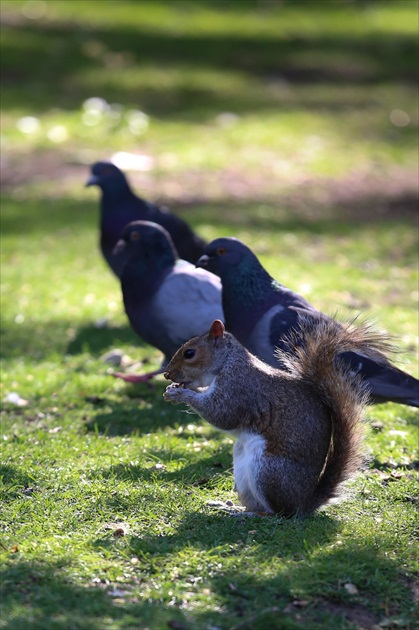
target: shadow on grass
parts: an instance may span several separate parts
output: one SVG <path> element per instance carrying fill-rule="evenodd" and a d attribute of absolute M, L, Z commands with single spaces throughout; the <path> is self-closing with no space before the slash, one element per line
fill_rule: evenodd
<path fill-rule="evenodd" d="M 369 468 L 379 470 L 384 472 L 388 472 L 402 470 L 414 470 L 419 471 L 419 459 L 413 459 L 409 464 L 405 463 L 396 463 L 393 461 L 383 461 L 378 457 L 374 457 L 369 464 Z M 403 412 L 403 419 L 406 424 L 418 427 L 418 415 L 416 411 L 408 413 L 404 407 Z M 416 497 L 413 501 L 419 503 L 419 497 Z M 408 497 L 406 499 L 409 503 L 412 499 Z"/>
<path fill-rule="evenodd" d="M 119 345 L 133 345 L 137 347 L 146 347 L 146 343 L 134 333 L 129 324 L 122 326 L 111 326 L 99 327 L 92 324 L 87 324 L 78 327 L 75 336 L 68 344 L 65 353 L 68 355 L 76 355 L 88 352 L 94 356 L 98 356 L 107 349 L 116 347 Z"/>
<path fill-rule="evenodd" d="M 155 556 L 175 553 L 187 547 L 204 550 L 210 550 L 234 543 L 239 543 L 239 548 L 231 551 L 232 556 L 237 554 L 243 563 L 247 555 L 242 553 L 245 546 L 249 546 L 257 566 L 272 557 L 272 542 L 277 542 L 277 557 L 282 561 L 288 559 L 300 559 L 308 550 L 314 553 L 316 549 L 328 544 L 340 529 L 339 523 L 323 513 L 304 519 L 282 519 L 278 517 L 255 517 L 245 518 L 229 515 L 222 511 L 205 506 L 204 512 L 194 512 L 186 513 L 175 534 L 163 535 L 147 535 L 143 537 L 131 537 L 129 543 L 132 554 Z M 269 542 L 265 550 L 263 545 L 264 541 Z"/>
<path fill-rule="evenodd" d="M 224 611 L 241 618 L 261 613 L 262 603 L 268 601 L 269 606 L 277 606 L 279 610 L 274 611 L 274 627 L 285 628 L 278 619 L 284 608 L 298 598 L 296 592 L 303 599 L 308 598 L 303 608 L 309 604 L 306 611 L 298 607 L 295 611 L 301 619 L 321 623 L 338 615 L 354 622 L 358 615 L 367 625 L 361 627 L 371 627 L 386 615 L 403 614 L 406 620 L 413 614 L 411 584 L 401 576 L 396 560 L 387 559 L 381 550 L 387 543 L 376 540 L 356 541 L 342 548 L 329 548 L 327 553 L 321 553 L 322 548 L 334 540 L 340 528 L 339 523 L 323 512 L 305 520 L 269 518 L 236 519 L 224 514 L 187 513 L 175 534 L 138 537 L 131 537 L 129 541 L 130 554 L 139 557 L 143 565 L 181 552 L 186 548 L 205 551 L 217 550 L 217 569 L 203 575 L 203 585 L 210 583 L 211 590 L 224 600 Z M 274 577 L 264 578 L 255 575 L 254 566 L 260 566 L 272 559 L 272 542 L 277 546 L 278 569 Z M 346 592 L 344 585 L 349 582 L 357 584 L 361 594 L 354 598 Z M 113 541 L 98 539 L 93 545 L 99 549 L 115 547 Z M 224 568 L 222 559 L 226 556 L 235 557 L 234 569 Z M 317 590 L 313 594 L 312 584 L 318 584 Z M 209 620 L 212 616 L 206 612 L 203 617 Z"/>
<path fill-rule="evenodd" d="M 197 461 L 189 463 L 174 471 L 168 471 L 160 466 L 166 462 L 185 462 L 185 453 L 179 454 L 172 451 L 151 449 L 146 450 L 150 458 L 150 466 L 146 467 L 133 464 L 117 464 L 94 473 L 95 478 L 98 474 L 104 478 L 115 478 L 120 480 L 129 481 L 135 484 L 142 481 L 156 481 L 160 483 L 173 482 L 182 483 L 191 488 L 198 486 L 211 485 L 211 480 L 219 475 L 221 471 L 226 471 L 232 467 L 232 447 L 228 445 L 222 445 L 215 454 L 200 457 Z M 151 458 L 160 465 L 151 464 Z"/>
<path fill-rule="evenodd" d="M 290 107 L 346 107 L 345 99 L 340 102 L 338 91 L 331 100 L 327 84 L 375 85 L 389 81 L 417 83 L 416 53 L 417 39 L 415 35 L 386 32 L 381 34 L 371 29 L 367 36 L 358 36 L 343 32 L 336 36 L 329 25 L 308 34 L 289 34 L 285 36 L 222 34 L 215 23 L 214 33 L 172 32 L 142 27 L 139 19 L 134 26 L 113 24 L 111 28 L 104 28 L 89 20 L 88 29 L 82 13 L 76 18 L 58 21 L 8 20 L 6 14 L 3 19 L 3 109 L 26 107 L 30 93 L 32 111 L 48 109 L 51 105 L 65 109 L 79 108 L 82 101 L 96 91 L 111 102 L 142 103 L 143 108 L 160 116 L 195 116 L 208 110 L 241 112 L 276 107 L 284 102 Z M 279 90 L 273 99 L 271 92 L 235 85 L 225 92 L 203 82 L 198 84 L 187 77 L 175 78 L 173 85 L 160 85 L 150 78 L 139 84 L 133 79 L 121 82 L 115 74 L 139 67 L 195 67 L 198 72 L 224 71 L 246 74 L 259 80 L 288 82 L 292 84 L 323 83 L 325 88 L 321 95 L 302 99 L 286 89 Z M 279 20 L 290 11 L 297 21 L 300 10 L 286 6 L 283 12 L 264 10 L 265 20 Z M 183 21 L 188 13 L 186 6 L 176 2 L 172 15 L 172 21 Z M 344 22 L 348 16 L 359 17 L 350 7 L 334 13 Z M 225 13 L 226 19 L 237 20 L 236 2 L 224 6 L 232 15 Z M 259 5 L 248 5 L 244 11 L 260 16 Z M 88 89 L 84 77 L 87 72 L 90 77 Z M 371 97 L 368 92 L 364 97 L 367 103 Z M 104 67 L 110 70 L 103 76 Z"/>
<path fill-rule="evenodd" d="M 3 194 L 1 201 L 2 212 L 1 217 L 2 235 L 22 235 L 22 225 L 27 236 L 30 232 L 32 238 L 38 238 L 46 235 L 53 234 L 57 241 L 62 243 L 66 234 L 65 230 L 90 231 L 97 230 L 99 212 L 98 203 L 87 200 L 75 201 L 69 198 L 56 198 L 52 199 L 45 196 L 31 197 L 30 199 L 18 200 Z"/>
<path fill-rule="evenodd" d="M 95 399 L 94 404 L 96 411 L 89 415 L 89 421 L 84 425 L 87 431 L 110 436 L 120 436 L 134 434 L 140 435 L 177 426 L 184 418 L 186 422 L 186 416 L 170 412 L 167 407 L 163 405 L 162 395 L 166 385 L 157 383 L 151 388 L 142 383 L 134 386 L 128 386 L 124 397 L 121 401 L 109 400 L 105 397 Z M 104 409 L 100 410 L 103 404 Z"/>
<path fill-rule="evenodd" d="M 39 361 L 54 353 L 64 353 L 66 331 L 69 324 L 62 321 L 51 323 L 30 322 L 26 321 L 18 325 L 13 321 L 1 320 L 1 330 L 0 357 L 3 359 L 12 359 L 22 357 L 30 358 Z"/>
<path fill-rule="evenodd" d="M 7 499 L 15 498 L 29 489 L 34 483 L 35 479 L 27 473 L 24 473 L 16 466 L 8 464 L 0 464 L 0 477 L 1 483 L 4 487 L 7 494 Z"/>
<path fill-rule="evenodd" d="M 17 325 L 14 321 L 1 321 L 1 331 L 0 358 L 9 359 L 20 357 L 31 358 L 40 361 L 50 356 L 57 355 L 76 357 L 81 354 L 88 353 L 96 358 L 106 351 L 122 345 L 131 345 L 139 348 L 146 347 L 145 343 L 133 332 L 129 325 L 98 327 L 93 324 L 82 324 L 77 328 L 74 321 L 60 319 L 49 321 L 32 321 L 28 318 L 23 322 Z M 68 341 L 67 331 L 74 330 L 75 326 L 77 331 L 72 339 Z M 104 371 L 109 367 L 104 363 Z"/>
<path fill-rule="evenodd" d="M 7 566 L 2 572 L 2 627 L 7 630 L 27 629 L 36 630 L 87 630 L 102 630 L 111 623 L 122 619 L 126 620 L 125 628 L 138 628 L 139 621 L 150 627 L 165 627 L 170 619 L 180 620 L 184 617 L 179 611 L 165 608 L 159 604 L 139 602 L 137 598 L 128 598 L 122 602 L 113 593 L 113 589 L 103 584 L 94 585 L 92 576 L 87 584 L 78 584 L 66 575 L 66 569 L 73 563 L 70 559 L 54 562 L 43 561 L 21 562 L 16 557 L 10 559 Z"/>
<path fill-rule="evenodd" d="M 370 628 L 392 615 L 397 615 L 407 628 L 413 620 L 414 611 L 410 581 L 402 577 L 396 561 L 385 557 L 386 541 L 374 536 L 374 540 L 354 541 L 343 548 L 330 546 L 340 528 L 340 524 L 323 513 L 306 520 L 252 519 L 240 522 L 227 516 L 190 513 L 184 517 L 175 535 L 134 537 L 128 540 L 130 557 L 139 557 L 138 572 L 132 572 L 125 583 L 97 579 L 94 571 L 81 582 L 71 577 L 71 572 L 79 570 L 77 557 L 51 561 L 46 560 L 20 561 L 18 553 L 10 554 L 2 572 L 2 619 L 4 629 L 30 628 L 34 630 L 86 630 L 101 630 L 114 622 L 127 629 L 142 627 L 162 628 L 173 627 L 188 630 L 207 629 L 210 625 L 227 629 L 233 622 L 244 623 L 244 628 L 298 628 L 303 624 L 310 628 L 342 627 L 342 617 L 351 622 L 363 620 L 357 627 Z M 206 589 L 213 593 L 215 606 L 207 605 L 204 611 L 191 608 L 187 613 L 179 600 L 173 602 L 173 594 L 157 589 L 148 593 L 146 601 L 141 598 L 142 584 L 158 579 L 156 572 L 159 562 L 187 548 L 209 551 L 215 549 L 214 562 L 208 555 L 202 558 L 202 568 L 196 573 L 181 574 L 175 581 L 188 587 L 191 603 Z M 277 546 L 278 569 L 267 577 L 253 567 L 263 567 L 272 557 L 272 541 Z M 110 543 L 115 554 L 115 541 L 98 540 L 92 545 L 99 554 Z M 350 596 L 343 585 L 355 582 L 360 595 Z M 295 600 L 306 600 L 302 605 L 293 607 Z M 235 562 L 223 562 L 227 556 Z M 321 550 L 328 545 L 327 553 Z"/>
<path fill-rule="evenodd" d="M 283 624 L 287 618 L 296 622 L 296 627 L 308 627 L 333 628 L 342 627 L 342 618 L 360 628 L 372 630 L 380 623 L 394 616 L 399 619 L 394 626 L 409 627 L 415 618 L 415 607 L 412 595 L 412 585 L 401 576 L 395 561 L 386 559 L 380 552 L 354 540 L 353 545 L 312 556 L 307 555 L 299 562 L 290 562 L 287 569 L 283 569 L 270 579 L 258 579 L 251 570 L 242 569 L 216 576 L 212 581 L 212 590 L 226 597 L 233 584 L 237 604 L 230 596 L 230 605 L 242 618 L 250 617 L 261 612 L 254 602 L 264 601 L 267 592 L 269 605 L 277 610 L 266 609 L 266 617 L 254 625 L 250 622 L 249 627 L 281 629 L 288 626 Z M 359 586 L 361 595 L 355 597 L 348 595 L 344 585 L 352 580 Z M 314 593 L 312 587 L 313 583 L 318 585 Z M 319 541 L 318 549 L 325 543 Z M 294 593 L 303 594 L 300 598 Z M 257 560 L 263 562 L 263 556 Z M 302 543 L 307 544 L 306 538 Z"/>
<path fill-rule="evenodd" d="M 231 230 L 236 224 L 245 229 L 266 231 L 273 229 L 296 233 L 303 232 L 328 235 L 343 231 L 356 238 L 360 225 L 396 221 L 417 224 L 417 214 L 418 196 L 416 191 L 411 190 L 411 182 L 393 182 L 387 191 L 384 181 L 380 190 L 366 190 L 364 181 L 341 182 L 332 180 L 326 182 L 313 182 L 272 194 L 265 195 L 263 185 L 247 190 L 245 200 L 227 197 L 213 200 L 200 196 L 198 190 L 195 199 L 161 200 L 169 204 L 173 212 L 181 216 L 199 231 L 200 225 L 217 225 L 220 230 Z M 24 223 L 25 234 L 34 239 L 49 235 L 58 243 L 62 243 L 67 231 L 74 237 L 80 232 L 91 232 L 98 235 L 97 221 L 99 212 L 97 203 L 60 198 L 54 200 L 44 197 L 20 203 L 4 194 L 2 202 L 1 228 L 3 237 L 21 235 Z M 118 280 L 109 273 L 109 279 L 118 289 Z M 130 180 L 136 188 L 134 179 L 131 175 Z M 99 258 L 99 247 L 95 244 Z M 157 203 L 158 199 L 149 199 Z"/>

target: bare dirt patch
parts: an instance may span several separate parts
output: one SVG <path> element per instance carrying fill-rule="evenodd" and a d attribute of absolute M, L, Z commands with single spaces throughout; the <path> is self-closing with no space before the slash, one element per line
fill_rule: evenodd
<path fill-rule="evenodd" d="M 251 173 L 233 167 L 222 171 L 189 170 L 178 173 L 132 172 L 127 174 L 137 194 L 158 203 L 165 204 L 174 209 L 209 204 L 245 203 L 250 204 L 269 204 L 288 211 L 298 218 L 314 221 L 320 217 L 340 218 L 371 222 L 389 219 L 398 219 L 418 223 L 419 183 L 417 169 L 392 168 L 386 172 L 376 172 L 369 170 L 351 172 L 343 178 L 318 178 L 301 176 L 283 179 L 279 177 L 274 179 L 262 171 Z M 83 187 L 89 173 L 89 164 L 58 151 L 43 151 L 43 152 L 19 154 L 4 153 L 1 159 L 1 175 L 0 182 L 3 193 L 10 194 L 19 189 L 35 185 L 43 185 L 47 196 L 58 197 L 69 193 L 76 186 Z"/>
<path fill-rule="evenodd" d="M 380 619 L 361 605 L 352 605 L 352 606 L 328 602 L 322 602 L 322 610 L 345 618 L 352 623 L 360 630 L 378 630 Z"/>

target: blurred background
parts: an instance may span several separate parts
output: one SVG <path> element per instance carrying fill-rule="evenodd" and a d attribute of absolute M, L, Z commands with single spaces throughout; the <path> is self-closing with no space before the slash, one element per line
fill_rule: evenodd
<path fill-rule="evenodd" d="M 112 158 L 122 169 L 133 172 L 132 181 L 143 196 L 183 207 L 201 202 L 231 205 L 232 218 L 238 202 L 252 202 L 253 212 L 263 218 L 277 212 L 307 216 L 344 211 L 364 216 L 415 213 L 417 206 L 417 30 L 418 4 L 409 0 L 337 0 L 171 1 L 1 0 L 2 35 L 2 189 L 16 196 L 35 195 L 62 196 L 68 193 L 93 200 L 93 193 L 82 188 L 88 165 L 95 160 Z"/>
<path fill-rule="evenodd" d="M 237 236 L 251 248 L 271 275 L 328 314 L 366 314 L 395 337 L 397 365 L 418 377 L 418 4 L 417 0 L 0 0 L 1 22 L 1 380 L 0 385 L 4 497 L 4 621 L 8 628 L 112 628 L 198 628 L 407 627 L 413 616 L 412 524 L 416 410 L 389 404 L 367 410 L 374 423 L 368 442 L 374 477 L 363 477 L 350 496 L 355 500 L 305 523 L 270 520 L 238 526 L 205 511 L 206 500 L 231 497 L 231 439 L 163 402 L 162 393 L 167 381 L 157 377 L 155 390 L 111 378 L 104 356 L 118 348 L 145 372 L 160 365 L 162 354 L 141 340 L 131 329 L 122 305 L 120 285 L 106 265 L 98 249 L 99 189 L 85 186 L 93 161 L 113 159 L 127 174 L 135 192 L 147 200 L 168 205 L 208 241 L 219 236 Z"/>
<path fill-rule="evenodd" d="M 118 286 L 98 253 L 98 189 L 84 187 L 93 161 L 111 159 L 126 172 L 136 193 L 149 200 L 168 205 L 206 239 L 233 234 L 252 248 L 272 275 L 329 313 L 341 307 L 377 314 L 381 324 L 400 337 L 403 350 L 413 351 L 417 345 L 418 175 L 418 3 L 410 0 L 273 0 L 213 1 L 1 0 L 1 162 L 3 269 L 3 351 L 6 356 L 48 356 L 48 352 L 99 353 L 115 342 L 115 331 L 103 340 L 90 322 L 109 318 L 133 345 L 139 340 L 129 332 Z"/>

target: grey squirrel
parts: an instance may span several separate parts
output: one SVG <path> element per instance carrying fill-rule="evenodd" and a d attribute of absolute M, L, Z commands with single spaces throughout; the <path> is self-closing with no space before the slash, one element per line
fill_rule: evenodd
<path fill-rule="evenodd" d="M 362 461 L 362 414 L 367 401 L 366 390 L 360 378 L 352 375 L 336 358 L 339 353 L 353 349 L 386 364 L 387 340 L 368 325 L 356 326 L 326 319 L 315 329 L 303 328 L 303 345 L 295 345 L 293 354 L 277 351 L 286 371 L 268 366 L 245 349 L 225 328 L 221 320 L 214 320 L 209 331 L 186 342 L 169 361 L 164 377 L 174 382 L 165 389 L 164 400 L 174 403 L 185 403 L 216 428 L 230 433 L 236 437 L 233 453 L 235 486 L 241 503 L 249 513 L 307 516 L 339 494 L 339 486 L 357 470 Z"/>

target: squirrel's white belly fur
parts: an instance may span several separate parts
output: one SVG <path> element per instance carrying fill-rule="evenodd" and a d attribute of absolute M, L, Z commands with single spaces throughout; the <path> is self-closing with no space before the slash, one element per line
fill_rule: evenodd
<path fill-rule="evenodd" d="M 272 512 L 272 508 L 268 504 L 259 490 L 257 481 L 259 471 L 263 466 L 264 455 L 266 447 L 266 441 L 262 436 L 254 433 L 244 431 L 236 433 L 237 438 L 234 446 L 233 455 L 234 475 L 236 490 L 241 501 L 247 510 L 258 512 Z"/>

